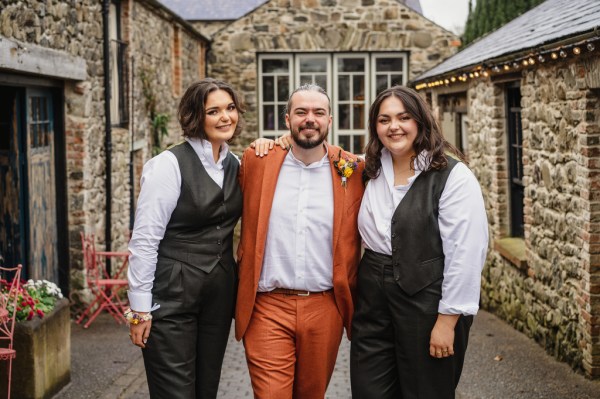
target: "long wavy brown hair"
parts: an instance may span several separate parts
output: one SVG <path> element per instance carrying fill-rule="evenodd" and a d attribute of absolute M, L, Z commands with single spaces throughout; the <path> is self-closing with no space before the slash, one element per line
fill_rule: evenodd
<path fill-rule="evenodd" d="M 378 94 L 369 111 L 369 137 L 366 149 L 365 179 L 376 179 L 381 169 L 381 152 L 384 147 L 377 134 L 377 119 L 382 102 L 386 99 L 393 96 L 399 99 L 404 106 L 407 113 L 417 122 L 418 132 L 413 144 L 414 153 L 418 155 L 425 149 L 428 153 L 430 161 L 428 169 L 444 169 L 447 165 L 446 151 L 453 154 L 464 163 L 466 163 L 464 155 L 443 137 L 441 130 L 428 105 L 418 93 L 412 89 L 402 86 L 394 86 Z M 422 170 L 426 165 L 421 164 L 422 160 L 415 155 L 411 161 L 411 168 L 416 157 L 418 167 Z"/>

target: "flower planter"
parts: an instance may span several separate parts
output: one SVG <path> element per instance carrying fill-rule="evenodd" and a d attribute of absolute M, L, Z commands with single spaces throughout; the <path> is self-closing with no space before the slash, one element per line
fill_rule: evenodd
<path fill-rule="evenodd" d="M 57 302 L 53 311 L 42 318 L 36 318 L 30 321 L 18 322 L 15 327 L 14 346 L 16 357 L 13 361 L 12 372 L 11 397 L 22 399 L 43 399 L 51 397 L 70 382 L 70 372 L 71 362 L 70 319 L 69 300 L 62 299 Z M 8 362 L 3 360 L 0 364 L 0 396 L 6 395 L 7 387 L 7 380 Z"/>

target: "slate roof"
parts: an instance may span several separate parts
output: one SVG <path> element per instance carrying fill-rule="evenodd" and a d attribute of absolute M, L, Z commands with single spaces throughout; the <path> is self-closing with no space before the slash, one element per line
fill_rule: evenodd
<path fill-rule="evenodd" d="M 168 8 L 187 20 L 194 21 L 222 21 L 235 20 L 240 18 L 267 2 L 270 0 L 158 0 Z"/>
<path fill-rule="evenodd" d="M 187 20 L 194 21 L 225 21 L 236 20 L 251 12 L 260 6 L 268 2 L 270 0 L 158 0 L 165 6 Z M 418 13 L 422 14 L 422 10 L 420 0 L 405 0 L 406 5 Z"/>
<path fill-rule="evenodd" d="M 600 0 L 548 0 L 518 17 L 497 30 L 480 39 L 448 59 L 413 80 L 415 82 L 460 69 L 490 61 L 514 53 L 525 52 L 529 49 L 533 50 L 539 46 L 585 33 L 596 30 L 600 36 Z"/>

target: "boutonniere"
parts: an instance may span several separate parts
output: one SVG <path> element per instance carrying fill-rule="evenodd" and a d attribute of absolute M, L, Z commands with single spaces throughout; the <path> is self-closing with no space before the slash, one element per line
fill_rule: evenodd
<path fill-rule="evenodd" d="M 337 172 L 342 178 L 341 185 L 346 189 L 347 181 L 358 167 L 358 163 L 362 161 L 362 160 L 358 158 L 354 159 L 347 157 L 342 158 L 342 154 L 340 149 L 337 160 L 333 160 L 333 164 Z"/>

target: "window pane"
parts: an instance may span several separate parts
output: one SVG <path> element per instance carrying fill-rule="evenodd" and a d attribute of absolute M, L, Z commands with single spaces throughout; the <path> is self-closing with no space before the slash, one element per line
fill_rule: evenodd
<path fill-rule="evenodd" d="M 365 60 L 361 58 L 338 58 L 338 72 L 363 72 L 365 69 Z"/>
<path fill-rule="evenodd" d="M 45 97 L 40 97 L 40 119 L 44 121 L 45 121 L 48 119 L 47 112 L 47 102 Z"/>
<path fill-rule="evenodd" d="M 342 129 L 350 129 L 350 105 L 346 104 L 339 104 L 338 107 L 338 114 L 339 128 Z"/>
<path fill-rule="evenodd" d="M 352 152 L 356 154 L 363 154 L 364 152 L 365 140 L 365 136 L 363 135 L 355 135 L 357 136 L 353 136 L 353 145 Z"/>
<path fill-rule="evenodd" d="M 402 75 L 391 75 L 391 86 L 402 85 L 403 83 Z"/>
<path fill-rule="evenodd" d="M 287 76 L 278 76 L 277 79 L 277 94 L 278 92 L 277 99 L 279 101 L 285 101 L 287 102 L 289 95 L 289 77 Z"/>
<path fill-rule="evenodd" d="M 398 58 L 376 58 L 376 72 L 391 71 L 395 71 L 393 72 L 402 71 L 403 64 L 402 59 Z"/>
<path fill-rule="evenodd" d="M 354 77 L 353 75 L 353 88 L 354 100 L 356 100 L 363 101 L 365 97 L 364 84 L 365 79 L 364 76 L 359 75 L 355 75 Z"/>
<path fill-rule="evenodd" d="M 288 72 L 289 68 L 289 63 L 287 59 L 263 59 L 262 61 L 263 69 L 262 67 L 263 73 L 283 73 Z"/>
<path fill-rule="evenodd" d="M 312 80 L 312 75 L 301 75 L 300 78 L 300 85 L 313 83 Z"/>
<path fill-rule="evenodd" d="M 274 130 L 275 126 L 275 107 L 272 105 L 264 105 L 263 108 L 263 129 L 266 130 Z"/>
<path fill-rule="evenodd" d="M 263 101 L 274 101 L 274 77 L 270 76 L 263 76 Z"/>
<path fill-rule="evenodd" d="M 338 79 L 338 100 L 342 101 L 346 101 L 350 99 L 350 97 L 349 76 L 339 76 Z"/>
<path fill-rule="evenodd" d="M 351 136 L 345 135 L 341 135 L 339 136 L 338 137 L 338 145 L 347 151 L 351 151 L 352 149 L 350 148 Z"/>
<path fill-rule="evenodd" d="M 38 139 L 37 124 L 33 123 L 31 124 L 30 125 L 30 148 L 34 148 L 38 147 Z"/>
<path fill-rule="evenodd" d="M 286 105 L 284 104 L 278 106 L 278 130 L 287 130 L 287 128 L 285 122 Z"/>
<path fill-rule="evenodd" d="M 356 129 L 362 129 L 365 127 L 364 118 L 364 104 L 355 104 L 353 107 L 353 128 Z"/>
<path fill-rule="evenodd" d="M 300 73 L 313 72 L 327 72 L 327 60 L 322 58 L 311 58 L 307 59 L 305 58 L 300 60 Z"/>
<path fill-rule="evenodd" d="M 387 80 L 387 75 L 377 75 L 376 78 L 376 94 L 378 94 L 388 88 Z"/>
<path fill-rule="evenodd" d="M 316 75 L 315 78 L 315 83 L 325 90 L 327 89 L 327 76 L 325 75 Z"/>

